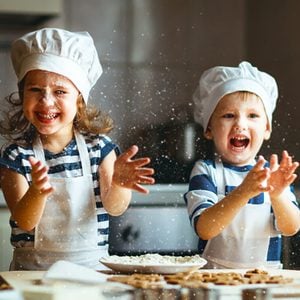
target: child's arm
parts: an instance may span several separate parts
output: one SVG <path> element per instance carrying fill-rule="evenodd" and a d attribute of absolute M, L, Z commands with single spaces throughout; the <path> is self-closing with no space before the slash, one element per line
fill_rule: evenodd
<path fill-rule="evenodd" d="M 240 210 L 243 207 L 247 204 L 249 200 L 262 192 L 270 191 L 268 190 L 271 189 L 263 184 L 267 179 L 269 175 L 269 170 L 264 168 L 265 161 L 261 156 L 257 163 L 248 174 L 240 186 L 239 186 L 217 203 L 204 211 L 198 219 L 196 226 L 197 234 L 204 240 L 208 240 L 216 236 L 224 230 L 229 225 Z"/>
<path fill-rule="evenodd" d="M 272 155 L 270 159 L 270 170 L 271 174 L 268 182 L 271 187 L 270 194 L 273 209 L 277 222 L 278 229 L 285 235 L 291 235 L 296 234 L 300 227 L 300 210 L 290 201 L 288 199 L 290 191 L 289 192 L 288 187 L 293 183 L 297 176 L 294 172 L 298 168 L 299 164 L 298 162 L 293 162 L 291 157 L 287 151 L 283 151 L 282 159 L 279 165 L 277 155 Z"/>
<path fill-rule="evenodd" d="M 149 164 L 150 160 L 149 158 L 140 158 L 132 160 L 133 156 L 138 152 L 138 146 L 133 146 L 118 157 L 116 155 L 114 151 L 113 151 L 104 159 L 99 168 L 100 175 L 101 199 L 104 207 L 110 215 L 121 215 L 127 208 L 131 199 L 131 191 L 134 190 L 143 193 L 148 193 L 148 190 L 144 188 L 141 184 L 153 184 L 154 180 L 151 176 L 155 171 L 151 168 L 144 168 L 145 165 Z"/>
<path fill-rule="evenodd" d="M 43 166 L 40 161 L 32 157 L 30 160 L 32 167 L 32 184 L 29 186 L 24 176 L 8 169 L 1 169 L 1 185 L 5 199 L 12 215 L 13 220 L 17 223 L 20 228 L 24 230 L 29 231 L 33 229 L 39 221 L 43 212 L 46 200 L 53 190 L 49 183 L 47 173 L 47 167 Z"/>

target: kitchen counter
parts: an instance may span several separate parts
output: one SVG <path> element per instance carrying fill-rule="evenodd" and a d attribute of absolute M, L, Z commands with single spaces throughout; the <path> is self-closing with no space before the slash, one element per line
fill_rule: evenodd
<path fill-rule="evenodd" d="M 147 290 L 147 294 L 153 293 L 151 298 L 142 298 L 137 296 L 141 290 L 130 291 L 130 287 L 113 282 L 106 282 L 106 278 L 113 275 L 99 273 L 99 277 L 103 277 L 103 282 L 95 284 L 86 284 L 63 281 L 59 281 L 48 283 L 42 282 L 45 272 L 37 271 L 16 271 L 12 272 L 1 272 L 0 274 L 15 290 L 0 291 L 0 299 L 11 300 L 34 300 L 38 299 L 49 300 L 63 300 L 70 299 L 74 300 L 81 299 L 97 300 L 112 299 L 126 300 L 137 299 L 158 299 L 152 296 L 158 291 L 151 291 Z M 293 283 L 278 286 L 270 285 L 268 286 L 274 299 L 300 299 L 300 271 L 288 270 L 270 270 L 269 273 L 273 275 L 282 275 L 286 277 L 291 277 L 294 279 Z M 258 286 L 250 285 L 242 285 L 238 286 L 215 286 L 220 294 L 219 300 L 241 300 L 242 289 Z M 246 270 L 204 270 L 211 272 L 243 272 Z M 175 289 L 170 287 L 164 291 L 174 292 Z M 176 299 L 172 297 L 166 299 Z M 164 297 L 159 299 L 165 299 Z"/>

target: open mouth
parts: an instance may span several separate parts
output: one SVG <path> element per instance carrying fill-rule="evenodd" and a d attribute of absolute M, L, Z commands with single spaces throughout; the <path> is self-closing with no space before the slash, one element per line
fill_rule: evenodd
<path fill-rule="evenodd" d="M 236 148 L 246 148 L 248 145 L 250 141 L 249 138 L 243 137 L 235 137 L 230 139 L 230 144 Z"/>
<path fill-rule="evenodd" d="M 48 114 L 40 113 L 36 113 L 37 117 L 41 120 L 52 120 L 57 118 L 59 114 L 57 113 L 46 113 Z"/>

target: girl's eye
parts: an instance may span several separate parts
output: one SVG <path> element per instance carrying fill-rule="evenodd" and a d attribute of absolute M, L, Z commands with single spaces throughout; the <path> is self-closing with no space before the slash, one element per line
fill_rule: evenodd
<path fill-rule="evenodd" d="M 40 89 L 36 87 L 32 87 L 28 89 L 30 92 L 40 92 Z"/>
<path fill-rule="evenodd" d="M 232 113 L 227 113 L 222 116 L 224 118 L 233 118 L 234 116 L 234 114 Z"/>

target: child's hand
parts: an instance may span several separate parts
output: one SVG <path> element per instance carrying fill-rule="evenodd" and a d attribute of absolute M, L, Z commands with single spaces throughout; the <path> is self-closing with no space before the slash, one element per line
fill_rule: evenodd
<path fill-rule="evenodd" d="M 275 154 L 271 155 L 270 160 L 270 169 L 271 173 L 268 182 L 271 187 L 270 195 L 272 199 L 274 196 L 275 198 L 282 194 L 282 193 L 289 185 L 293 183 L 297 176 L 294 172 L 298 168 L 299 164 L 298 162 L 293 162 L 291 157 L 287 151 L 283 151 L 281 161 L 279 165 L 278 158 Z"/>
<path fill-rule="evenodd" d="M 267 183 L 270 176 L 270 169 L 264 167 L 265 161 L 266 160 L 262 157 L 264 156 L 259 156 L 259 158 L 256 164 L 247 175 L 246 177 L 240 186 L 240 189 L 247 194 L 247 197 L 250 198 L 254 197 L 263 192 L 271 191 L 270 190 L 271 188 Z"/>
<path fill-rule="evenodd" d="M 47 172 L 48 172 L 48 167 L 42 165 L 41 161 L 38 160 L 34 157 L 30 157 L 29 159 L 32 169 L 31 173 L 32 177 L 32 184 L 33 188 L 37 190 L 40 194 L 44 194 L 46 196 L 52 193 L 53 189 L 53 188 L 50 184 Z"/>
<path fill-rule="evenodd" d="M 142 193 L 148 193 L 148 190 L 140 184 L 153 184 L 155 179 L 150 176 L 154 174 L 154 169 L 150 168 L 143 167 L 151 162 L 149 158 L 140 158 L 132 160 L 133 156 L 138 152 L 138 147 L 134 145 L 127 150 L 119 156 L 116 160 L 114 164 L 113 183 L 114 184 L 127 188 L 135 190 Z"/>

